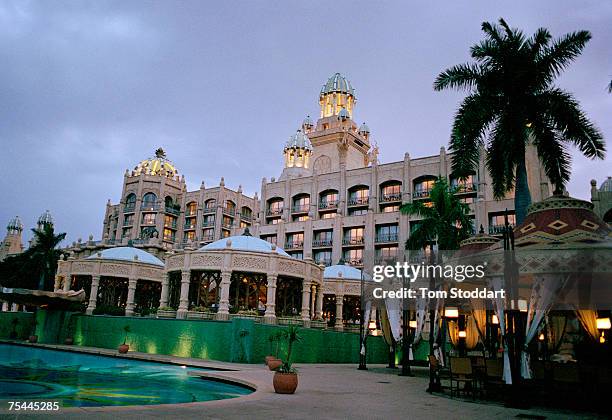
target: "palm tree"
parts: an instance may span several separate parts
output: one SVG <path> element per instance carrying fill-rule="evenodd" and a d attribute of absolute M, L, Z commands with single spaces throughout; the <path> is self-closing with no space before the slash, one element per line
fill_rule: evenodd
<path fill-rule="evenodd" d="M 38 267 L 39 277 L 38 289 L 43 290 L 53 290 L 54 277 L 57 267 L 57 262 L 61 255 L 61 251 L 56 247 L 65 239 L 66 233 L 55 234 L 54 229 L 52 224 L 44 223 L 41 229 L 32 229 L 34 236 L 34 245 L 28 250 L 30 254 L 32 263 Z"/>
<path fill-rule="evenodd" d="M 406 249 L 415 250 L 425 249 L 429 245 L 437 241 L 439 250 L 451 250 L 458 249 L 460 242 L 468 237 L 473 233 L 472 222 L 468 215 L 470 211 L 468 204 L 461 202 L 454 193 L 455 189 L 450 188 L 447 181 L 443 178 L 439 178 L 435 181 L 430 194 L 431 202 L 415 201 L 403 204 L 400 208 L 401 212 L 408 215 L 421 217 L 422 219 L 411 233 L 405 245 Z"/>
<path fill-rule="evenodd" d="M 587 117 L 573 95 L 555 86 L 554 81 L 582 51 L 592 35 L 587 31 L 576 31 L 554 40 L 547 29 L 541 27 L 529 38 L 516 28 L 512 28 L 501 18 L 498 25 L 485 22 L 481 25 L 486 38 L 471 48 L 471 56 L 476 62 L 453 66 L 438 75 L 434 83 L 435 91 L 450 88 L 466 90 L 469 94 L 463 101 L 456 114 L 452 130 L 449 149 L 453 152 L 452 163 L 453 171 L 460 176 L 466 176 L 477 168 L 481 144 L 485 146 L 487 168 L 491 175 L 494 195 L 499 200 L 515 187 L 515 206 L 517 222 L 521 224 L 531 200 L 527 180 L 525 153 L 527 144 L 532 143 L 556 192 L 562 191 L 570 176 L 570 156 L 567 150 L 567 143 L 574 144 L 586 157 L 604 159 L 605 147 L 602 134 Z"/>

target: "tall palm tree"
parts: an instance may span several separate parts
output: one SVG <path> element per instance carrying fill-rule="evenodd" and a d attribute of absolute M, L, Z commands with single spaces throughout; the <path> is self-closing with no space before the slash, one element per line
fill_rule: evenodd
<path fill-rule="evenodd" d="M 55 234 L 54 229 L 52 224 L 44 223 L 41 229 L 32 229 L 34 236 L 34 245 L 28 250 L 30 254 L 32 263 L 38 268 L 39 276 L 39 280 L 38 289 L 43 290 L 53 290 L 54 277 L 57 267 L 57 262 L 60 258 L 61 252 L 57 247 L 65 239 L 66 233 Z"/>
<path fill-rule="evenodd" d="M 449 148 L 453 152 L 452 163 L 453 171 L 461 176 L 466 176 L 477 168 L 480 146 L 485 145 L 487 167 L 491 175 L 494 195 L 499 200 L 515 187 L 515 207 L 517 222 L 522 222 L 531 200 L 527 180 L 525 153 L 527 144 L 532 143 L 556 192 L 562 191 L 570 176 L 571 159 L 567 149 L 567 143 L 574 144 L 586 157 L 604 159 L 605 149 L 602 134 L 583 112 L 573 95 L 555 86 L 554 81 L 582 51 L 592 35 L 587 31 L 577 31 L 553 40 L 547 28 L 540 28 L 529 38 L 517 29 L 511 27 L 501 18 L 498 25 L 486 22 L 481 25 L 486 38 L 471 48 L 473 63 L 456 65 L 439 74 L 434 83 L 434 89 L 438 91 L 449 88 L 466 90 L 469 94 L 463 101 L 455 116 Z"/>
<path fill-rule="evenodd" d="M 436 241 L 440 250 L 451 250 L 458 249 L 460 242 L 470 236 L 473 232 L 472 221 L 468 215 L 470 210 L 468 205 L 460 201 L 458 197 L 454 194 L 455 190 L 449 186 L 447 181 L 443 178 L 439 178 L 435 181 L 430 194 L 430 202 L 416 201 L 403 204 L 400 208 L 401 212 L 408 215 L 421 217 L 422 219 L 411 233 L 405 245 L 406 249 L 415 250 L 421 250 Z"/>

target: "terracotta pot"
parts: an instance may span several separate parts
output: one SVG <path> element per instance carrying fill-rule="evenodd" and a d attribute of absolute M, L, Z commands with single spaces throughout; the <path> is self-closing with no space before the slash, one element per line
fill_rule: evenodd
<path fill-rule="evenodd" d="M 265 364 L 268 365 L 268 362 L 273 359 L 277 359 L 276 358 L 275 356 L 266 356 L 265 359 Z"/>
<path fill-rule="evenodd" d="M 279 368 L 282 364 L 282 360 L 275 358 L 271 359 L 267 363 L 269 370 L 273 371 Z"/>
<path fill-rule="evenodd" d="M 68 345 L 73 345 L 74 342 L 72 337 L 68 337 L 66 338 L 65 339 L 65 344 Z"/>
<path fill-rule="evenodd" d="M 28 341 L 31 343 L 36 343 L 38 339 L 38 336 L 36 335 L 31 335 L 30 337 L 29 335 Z"/>
<path fill-rule="evenodd" d="M 283 394 L 293 394 L 298 386 L 298 378 L 297 373 L 284 373 L 276 372 L 273 378 L 273 382 L 274 388 L 276 393 Z"/>
<path fill-rule="evenodd" d="M 129 348 L 129 345 L 125 344 L 123 344 L 118 347 L 119 354 L 120 353 L 124 354 L 128 352 Z"/>

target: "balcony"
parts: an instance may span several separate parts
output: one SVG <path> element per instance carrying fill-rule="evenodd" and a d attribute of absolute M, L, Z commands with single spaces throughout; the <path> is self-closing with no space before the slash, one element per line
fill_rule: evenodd
<path fill-rule="evenodd" d="M 240 219 L 246 221 L 251 222 L 252 220 L 252 214 L 248 213 L 240 213 Z"/>
<path fill-rule="evenodd" d="M 231 229 L 233 224 L 232 222 L 223 222 L 222 225 L 223 228 L 226 229 Z"/>
<path fill-rule="evenodd" d="M 210 242 L 214 241 L 214 235 L 205 235 L 204 237 L 203 235 L 201 242 Z"/>
<path fill-rule="evenodd" d="M 204 220 L 202 223 L 202 227 L 214 227 L 215 225 L 215 221 L 213 220 Z"/>
<path fill-rule="evenodd" d="M 302 249 L 303 247 L 303 241 L 290 241 L 292 242 L 287 242 L 285 245 L 285 250 L 294 249 Z"/>
<path fill-rule="evenodd" d="M 196 223 L 194 222 L 188 222 L 184 224 L 184 230 L 192 230 L 196 228 Z"/>
<path fill-rule="evenodd" d="M 266 215 L 267 217 L 271 217 L 282 216 L 283 210 L 283 208 L 269 208 L 268 210 L 267 208 Z"/>
<path fill-rule="evenodd" d="M 338 200 L 335 200 L 331 201 L 323 201 L 319 202 L 318 209 L 321 210 L 334 210 L 338 208 Z"/>
<path fill-rule="evenodd" d="M 413 198 L 418 199 L 424 199 L 429 198 L 431 190 L 427 189 L 423 190 L 415 190 L 413 193 Z"/>
<path fill-rule="evenodd" d="M 398 234 L 396 233 L 392 233 L 390 234 L 377 234 L 375 238 L 375 242 L 377 243 L 381 243 L 398 242 Z"/>
<path fill-rule="evenodd" d="M 455 188 L 455 194 L 466 194 L 473 193 L 477 192 L 477 185 L 474 183 L 462 183 L 458 184 L 452 185 L 452 188 Z"/>
<path fill-rule="evenodd" d="M 123 223 L 123 227 L 131 227 L 133 224 L 133 220 L 125 220 Z"/>
<path fill-rule="evenodd" d="M 332 260 L 330 259 L 315 259 L 315 263 L 319 265 L 323 265 L 327 267 L 332 265 Z"/>
<path fill-rule="evenodd" d="M 222 209 L 223 214 L 225 214 L 233 217 L 234 216 L 236 212 L 235 208 L 227 207 L 223 206 Z"/>
<path fill-rule="evenodd" d="M 164 225 L 165 228 L 168 228 L 176 230 L 177 228 L 177 222 L 175 221 L 173 221 L 169 223 L 165 222 Z"/>
<path fill-rule="evenodd" d="M 343 241 L 343 245 L 348 246 L 359 245 L 363 245 L 364 243 L 364 237 L 362 236 L 358 237 L 354 237 L 344 238 Z"/>
<path fill-rule="evenodd" d="M 331 247 L 333 243 L 332 239 L 321 239 L 317 240 L 313 240 L 312 245 L 313 248 L 327 247 Z"/>
<path fill-rule="evenodd" d="M 369 197 L 365 197 L 359 198 L 353 197 L 355 198 L 349 198 L 348 202 L 348 206 L 350 207 L 357 206 L 364 206 L 369 204 Z"/>
<path fill-rule="evenodd" d="M 124 213 L 130 213 L 135 211 L 135 207 L 136 207 L 135 203 L 129 203 L 124 206 Z"/>
<path fill-rule="evenodd" d="M 350 259 L 346 260 L 346 263 L 349 265 L 356 267 L 362 267 L 363 265 L 363 259 L 359 258 L 357 259 Z"/>
<path fill-rule="evenodd" d="M 206 213 L 215 213 L 216 211 L 216 206 L 206 206 L 203 208 L 203 212 Z"/>
<path fill-rule="evenodd" d="M 180 209 L 170 206 L 165 206 L 164 212 L 168 214 L 176 215 L 176 216 L 180 215 Z"/>
<path fill-rule="evenodd" d="M 391 255 L 387 256 L 377 256 L 374 261 L 376 265 L 389 265 L 393 264 L 398 261 L 397 260 L 397 256 L 395 255 Z"/>
<path fill-rule="evenodd" d="M 505 228 L 505 224 L 500 224 L 502 225 L 490 225 L 489 228 L 489 234 L 494 235 L 500 235 L 504 233 Z M 509 224 L 509 226 L 514 228 L 514 224 Z"/>
<path fill-rule="evenodd" d="M 154 211 L 158 211 L 160 208 L 159 204 L 146 202 L 143 202 L 141 205 L 141 210 L 144 211 L 152 212 Z"/>
<path fill-rule="evenodd" d="M 397 202 L 401 202 L 401 193 L 389 193 L 387 194 L 382 194 L 380 201 L 382 203 Z"/>
<path fill-rule="evenodd" d="M 154 220 L 143 220 L 141 223 L 142 226 L 154 226 L 156 225 L 156 221 Z"/>
<path fill-rule="evenodd" d="M 197 214 L 197 209 L 186 209 L 185 213 L 185 217 L 195 217 Z"/>
<path fill-rule="evenodd" d="M 309 210 L 310 205 L 308 204 L 304 204 L 302 205 L 294 205 L 292 208 L 292 214 L 301 213 L 307 213 Z"/>

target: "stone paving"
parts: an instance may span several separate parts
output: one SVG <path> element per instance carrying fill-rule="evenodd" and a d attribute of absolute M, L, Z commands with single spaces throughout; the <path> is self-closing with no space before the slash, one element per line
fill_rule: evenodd
<path fill-rule="evenodd" d="M 83 408 L 66 408 L 56 415 L 66 419 L 109 419 L 113 418 L 130 419 L 161 418 L 186 419 L 190 418 L 207 419 L 426 419 L 444 419 L 537 418 L 556 419 L 579 418 L 597 418 L 597 416 L 584 413 L 538 409 L 521 410 L 504 408 L 500 405 L 451 399 L 446 396 L 428 394 L 424 391 L 427 386 L 427 373 L 425 368 L 416 368 L 414 377 L 400 377 L 397 370 L 388 369 L 381 365 L 369 366 L 369 371 L 358 371 L 355 365 L 336 365 L 312 364 L 296 365 L 299 371 L 299 386 L 295 395 L 279 395 L 274 393 L 272 386 L 272 373 L 263 365 L 249 365 L 233 364 L 140 353 L 129 353 L 130 357 L 171 362 L 195 366 L 204 366 L 233 370 L 213 372 L 209 375 L 233 379 L 256 388 L 255 392 L 247 396 L 227 400 L 173 405 Z M 78 347 L 83 351 L 108 355 L 116 355 L 117 351 Z M 40 417 L 33 414 L 14 416 L 0 410 L 0 418 L 29 418 Z M 66 346 L 48 346 L 62 349 Z"/>

